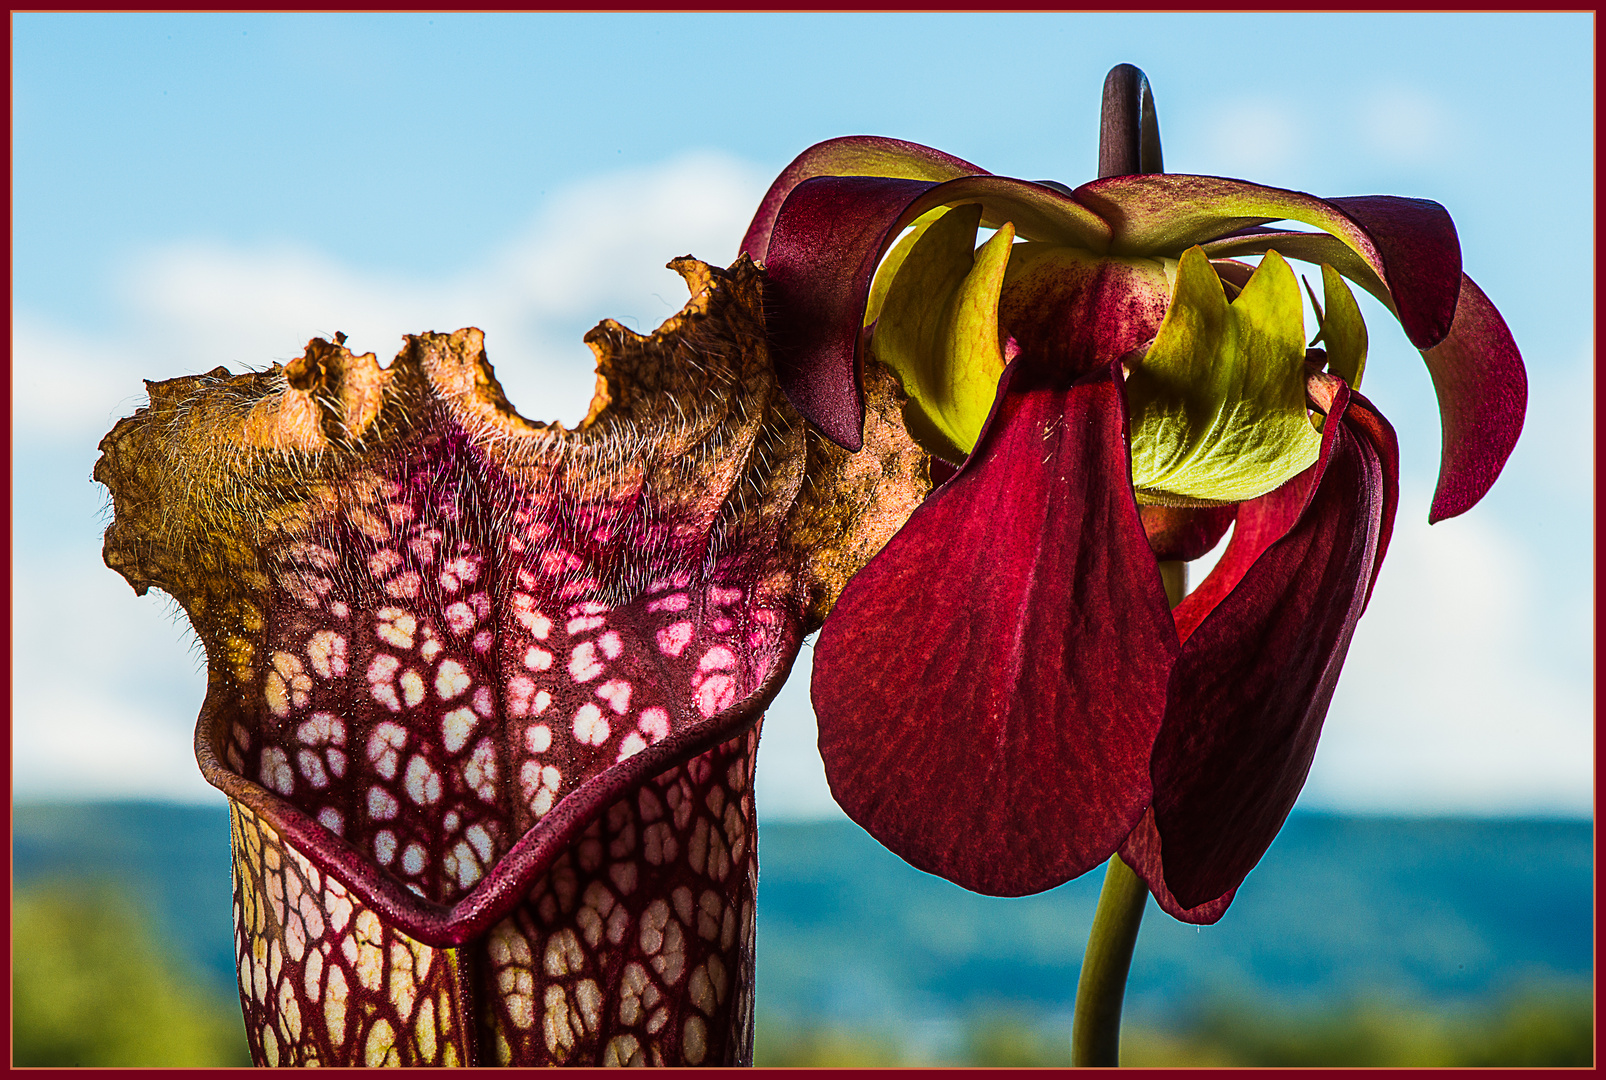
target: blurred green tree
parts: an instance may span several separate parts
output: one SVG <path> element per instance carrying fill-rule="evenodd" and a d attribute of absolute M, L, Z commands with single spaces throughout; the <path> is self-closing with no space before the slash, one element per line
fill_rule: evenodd
<path fill-rule="evenodd" d="M 13 1064 L 17 1066 L 214 1066 L 251 1064 L 237 1001 L 173 962 L 152 936 L 149 922 L 123 891 L 110 884 L 63 880 L 14 890 L 12 914 L 13 1022 Z"/>

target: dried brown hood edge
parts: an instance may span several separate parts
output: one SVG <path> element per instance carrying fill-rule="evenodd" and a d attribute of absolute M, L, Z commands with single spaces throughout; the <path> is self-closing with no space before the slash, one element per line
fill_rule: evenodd
<path fill-rule="evenodd" d="M 763 274 L 744 257 L 726 271 L 686 257 L 672 262 L 693 294 L 685 307 L 647 338 L 607 320 L 585 337 L 597 357 L 597 389 L 590 411 L 576 429 L 529 422 L 511 409 L 486 359 L 479 330 L 412 336 L 389 368 L 318 338 L 291 364 L 236 377 L 220 367 L 204 375 L 147 383 L 151 402 L 106 435 L 93 477 L 111 490 L 115 517 L 105 536 L 104 559 L 140 593 L 157 586 L 181 603 L 208 655 L 209 685 L 196 730 L 196 754 L 205 777 L 345 881 L 366 904 L 420 941 L 444 947 L 477 937 L 509 910 L 570 840 L 623 792 L 752 726 L 781 686 L 803 635 L 820 625 L 846 581 L 885 544 L 929 490 L 929 461 L 904 433 L 897 380 L 874 364 L 865 371 L 866 450 L 850 455 L 806 427 L 778 389 L 763 332 Z M 522 505 L 573 509 L 571 548 L 585 556 L 566 587 L 616 608 L 640 599 L 654 577 L 718 564 L 752 582 L 751 602 L 780 615 L 767 667 L 739 699 L 705 722 L 685 725 L 623 762 L 565 769 L 564 790 L 538 822 L 513 813 L 487 873 L 464 894 L 420 896 L 299 807 L 242 773 L 233 736 L 273 679 L 284 696 L 296 694 L 295 672 L 274 669 L 272 637 L 309 589 L 334 587 L 376 610 L 388 599 L 354 569 L 397 524 L 396 476 L 454 488 L 445 496 L 458 526 L 480 543 L 502 543 Z M 305 561 L 342 538 L 357 545 L 321 578 Z M 600 543 L 580 533 L 605 523 L 604 509 L 628 520 Z M 457 475 L 419 476 L 438 453 Z M 502 802 L 519 804 L 509 766 Z"/>

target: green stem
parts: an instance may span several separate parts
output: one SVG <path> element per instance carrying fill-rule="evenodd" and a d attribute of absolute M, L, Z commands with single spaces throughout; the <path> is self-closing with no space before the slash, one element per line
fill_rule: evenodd
<path fill-rule="evenodd" d="M 1079 978 L 1071 1039 L 1072 1065 L 1113 1067 L 1119 1064 L 1120 1023 L 1126 980 L 1148 893 L 1146 885 L 1117 854 L 1110 858 Z"/>
<path fill-rule="evenodd" d="M 1113 1067 L 1119 1064 L 1120 1025 L 1125 988 L 1134 948 L 1149 893 L 1147 886 L 1117 853 L 1110 858 L 1088 941 L 1078 985 L 1071 1037 L 1072 1064 L 1076 1066 Z M 1186 593 L 1187 563 L 1166 561 L 1159 564 L 1168 601 L 1174 608 Z"/>

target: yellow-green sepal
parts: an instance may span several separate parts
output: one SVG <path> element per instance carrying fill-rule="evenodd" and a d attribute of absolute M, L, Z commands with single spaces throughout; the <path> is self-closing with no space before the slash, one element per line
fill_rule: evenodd
<path fill-rule="evenodd" d="M 912 435 L 933 453 L 958 461 L 973 448 L 991 408 L 1004 365 L 998 327 L 998 301 L 1015 231 L 1007 222 L 978 250 L 974 244 L 983 209 L 974 203 L 953 209 L 928 223 L 907 249 L 885 292 L 872 339 L 873 356 L 895 370 L 909 399 L 904 416 Z"/>
<path fill-rule="evenodd" d="M 1324 310 L 1318 313 L 1323 344 L 1326 351 L 1328 371 L 1344 379 L 1353 389 L 1360 386 L 1368 348 L 1368 334 L 1358 305 L 1347 283 L 1336 269 L 1324 263 L 1322 269 L 1324 292 Z"/>
<path fill-rule="evenodd" d="M 879 318 L 892 282 L 913 248 L 929 227 L 950 210 L 948 206 L 939 206 L 918 217 L 905 234 L 884 257 L 873 280 L 863 319 L 863 325 L 869 327 Z"/>
<path fill-rule="evenodd" d="M 1273 250 L 1267 253 L 1237 299 L 1229 305 L 1220 281 L 1203 250 L 1193 246 L 1179 261 L 1173 298 L 1153 344 L 1128 380 L 1133 479 L 1140 502 L 1239 502 L 1267 493 L 1310 466 L 1318 457 L 1321 437 L 1309 420 L 1305 402 L 1303 309 L 1298 284 L 1291 267 Z"/>

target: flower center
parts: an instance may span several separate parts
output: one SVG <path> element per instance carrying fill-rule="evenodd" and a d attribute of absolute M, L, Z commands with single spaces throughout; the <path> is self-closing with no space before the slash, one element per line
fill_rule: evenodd
<path fill-rule="evenodd" d="M 1014 229 L 1007 223 L 978 248 L 975 242 L 982 208 L 973 204 L 927 215 L 890 251 L 877 276 L 866 317 L 873 356 L 895 370 L 909 399 L 904 416 L 912 435 L 933 455 L 955 461 L 972 451 L 990 411 L 1006 361 L 1005 338 L 1011 336 L 1039 362 L 1062 363 L 1074 373 L 1121 356 L 1126 373 L 1133 484 L 1140 504 L 1205 505 L 1240 502 L 1270 492 L 1315 462 L 1322 438 L 1307 409 L 1303 306 L 1295 273 L 1278 253 L 1270 250 L 1232 300 L 1205 251 L 1195 246 L 1178 258 L 1106 259 L 1082 251 L 1039 243 L 1014 244 Z M 1315 304 L 1332 371 L 1355 385 L 1364 362 L 1367 337 L 1355 301 L 1337 273 L 1323 266 L 1326 310 Z M 1055 310 L 1031 326 L 1016 326 L 1017 293 L 1030 293 L 1032 311 Z"/>

